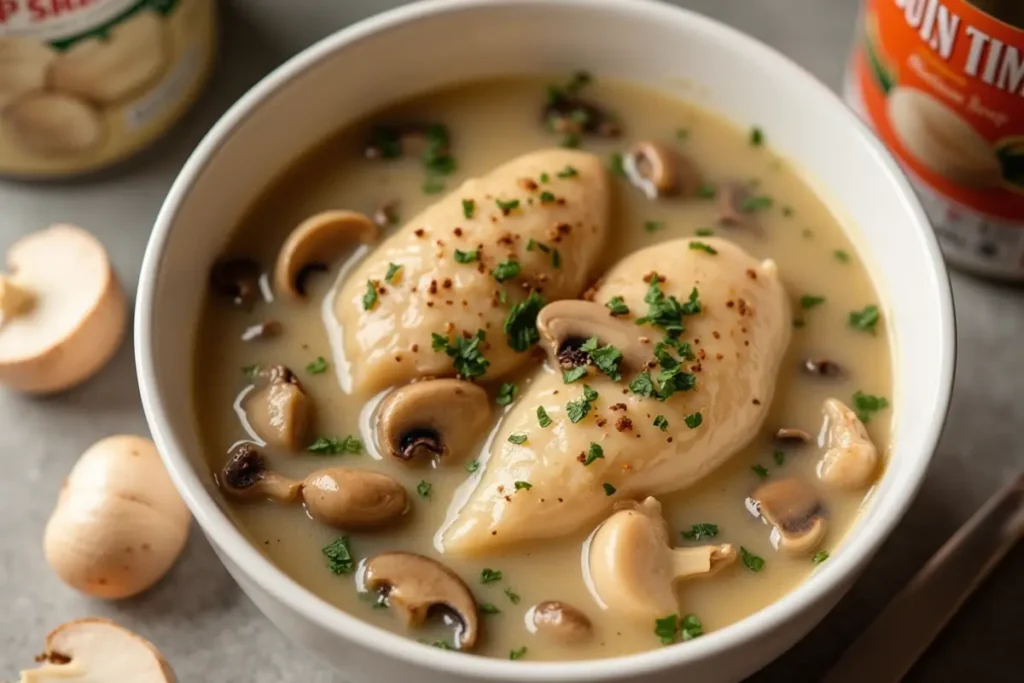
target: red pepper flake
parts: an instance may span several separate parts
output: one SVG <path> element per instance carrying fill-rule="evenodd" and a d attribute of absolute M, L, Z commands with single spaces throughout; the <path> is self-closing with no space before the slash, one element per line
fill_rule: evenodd
<path fill-rule="evenodd" d="M 524 189 L 531 192 L 536 191 L 539 187 L 537 182 L 530 178 L 519 178 L 517 181 L 518 185 Z"/>
<path fill-rule="evenodd" d="M 690 370 L 693 372 L 700 372 L 702 369 L 702 364 L 699 362 L 695 362 L 690 366 Z"/>
<path fill-rule="evenodd" d="M 744 344 L 745 346 L 749 346 L 750 344 L 749 340 L 744 340 Z"/>
<path fill-rule="evenodd" d="M 736 303 L 732 300 L 728 300 L 726 303 L 726 307 L 729 308 L 733 308 L 735 304 Z"/>
<path fill-rule="evenodd" d="M 504 492 L 504 486 L 502 485 L 498 485 L 497 490 L 499 494 Z"/>
<path fill-rule="evenodd" d="M 718 360 L 723 360 L 724 356 L 720 353 L 716 353 L 715 355 L 715 359 Z"/>
<path fill-rule="evenodd" d="M 698 350 L 697 357 L 701 360 L 705 360 L 706 358 L 706 353 L 705 349 L 702 348 Z"/>
<path fill-rule="evenodd" d="M 460 237 L 463 235 L 463 231 L 461 227 L 458 227 L 454 228 L 453 233 L 455 236 Z"/>
<path fill-rule="evenodd" d="M 669 436 L 671 437 L 667 437 L 666 441 L 668 442 L 666 443 L 672 443 L 673 441 L 673 437 Z"/>
<path fill-rule="evenodd" d="M 580 452 L 580 453 L 576 458 L 577 461 L 581 463 L 585 463 L 586 459 L 586 453 L 584 452 Z M 558 500 L 561 502 L 561 499 Z"/>
<path fill-rule="evenodd" d="M 761 401 L 759 399 L 755 398 L 752 400 L 753 405 L 757 405 L 757 406 L 761 405 Z"/>
<path fill-rule="evenodd" d="M 433 301 L 429 301 L 427 302 L 426 303 L 427 307 L 432 307 L 434 306 L 434 302 Z"/>
<path fill-rule="evenodd" d="M 383 286 L 378 286 L 378 293 L 383 296 L 387 294 L 387 289 Z"/>
<path fill-rule="evenodd" d="M 507 495 L 503 498 L 505 498 L 506 502 L 511 502 L 512 499 L 511 496 Z"/>
<path fill-rule="evenodd" d="M 748 331 L 747 327 L 743 326 L 741 326 L 741 331 L 743 334 L 747 334 L 748 332 Z"/>
<path fill-rule="evenodd" d="M 498 221 L 498 217 L 494 215 L 491 215 L 490 217 L 490 221 L 493 223 L 497 223 Z"/>
<path fill-rule="evenodd" d="M 439 239 L 437 240 L 436 241 L 436 245 L 440 247 L 446 246 L 443 240 Z"/>
<path fill-rule="evenodd" d="M 402 357 L 400 354 L 396 354 L 395 357 L 395 361 L 400 363 L 402 361 Z"/>
<path fill-rule="evenodd" d="M 712 331 L 712 335 L 716 340 L 719 339 L 720 339 L 720 333 L 717 331 Z"/>
<path fill-rule="evenodd" d="M 415 353 L 419 351 L 419 345 L 415 343 L 414 342 L 411 346 L 411 351 Z"/>
<path fill-rule="evenodd" d="M 479 273 L 484 273 L 486 269 L 485 266 L 482 261 L 478 261 L 477 265 L 476 267 Z"/>
<path fill-rule="evenodd" d="M 445 278 L 442 284 L 443 287 L 447 289 L 452 287 L 452 280 L 449 278 Z"/>
<path fill-rule="evenodd" d="M 632 420 L 626 416 L 620 416 L 616 422 L 615 427 L 619 432 L 630 431 L 632 430 L 633 426 Z"/>
<path fill-rule="evenodd" d="M 595 422 L 598 427 L 602 427 L 606 425 L 608 421 L 603 417 L 600 416 L 596 417 Z"/>
<path fill-rule="evenodd" d="M 628 406 L 624 403 L 616 403 L 609 408 L 614 411 L 619 411 L 617 410 L 626 411 Z"/>
<path fill-rule="evenodd" d="M 564 206 L 567 204 L 567 200 L 563 197 L 558 197 L 555 203 L 560 206 Z"/>
<path fill-rule="evenodd" d="M 755 270 L 751 268 L 746 270 L 746 274 L 749 279 L 755 280 L 757 279 L 757 275 Z"/>
<path fill-rule="evenodd" d="M 438 289 L 438 285 L 436 280 L 431 280 L 428 289 L 429 294 L 433 295 L 437 293 Z"/>
<path fill-rule="evenodd" d="M 748 314 L 749 308 L 747 303 L 744 298 L 739 298 L 737 302 L 739 312 L 741 316 Z"/>
<path fill-rule="evenodd" d="M 650 283 L 656 278 L 658 283 L 664 283 L 666 280 L 666 276 L 659 274 L 655 271 L 651 271 L 643 276 L 642 280 L 646 283 Z"/>
<path fill-rule="evenodd" d="M 500 245 L 509 246 L 513 246 L 513 237 L 511 233 L 505 233 L 498 238 L 497 243 Z"/>
<path fill-rule="evenodd" d="M 454 305 L 454 301 L 449 299 L 450 300 L 446 300 L 445 303 L 446 305 L 450 306 Z"/>
<path fill-rule="evenodd" d="M 422 238 L 425 234 L 425 230 L 423 228 L 419 228 L 414 231 L 415 236 L 420 237 Z"/>
<path fill-rule="evenodd" d="M 558 222 L 555 227 L 558 233 L 565 235 L 570 234 L 572 227 L 569 223 L 563 222 Z"/>

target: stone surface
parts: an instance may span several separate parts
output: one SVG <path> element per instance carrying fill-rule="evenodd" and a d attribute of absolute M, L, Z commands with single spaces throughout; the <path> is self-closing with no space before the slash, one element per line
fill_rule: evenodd
<path fill-rule="evenodd" d="M 232 683 L 329 682 L 342 680 L 285 640 L 260 614 L 229 578 L 196 528 L 183 559 L 165 580 L 141 598 L 115 604 L 94 602 L 65 588 L 46 567 L 41 548 L 42 530 L 62 480 L 76 457 L 97 439 L 115 432 L 145 433 L 129 340 L 102 374 L 84 386 L 59 397 L 35 400 L 0 392 L 0 449 L 4 464 L 0 484 L 0 681 L 9 679 L 37 653 L 49 629 L 68 619 L 93 615 L 110 616 L 152 638 L 175 665 L 181 680 Z M 846 645 L 987 496 L 1024 466 L 1024 448 L 1016 441 L 1024 416 L 1021 340 L 1024 336 L 1024 291 L 953 274 L 959 345 L 956 389 L 947 429 L 919 499 L 859 582 L 813 634 L 751 680 L 756 683 L 817 681 Z M 213 83 L 197 108 L 159 144 L 129 164 L 90 180 L 49 184 L 0 183 L 0 248 L 22 234 L 56 221 L 74 221 L 96 232 L 109 249 L 126 288 L 133 292 L 149 229 L 166 190 L 189 152 L 226 107 L 260 77 L 295 52 L 337 28 L 396 5 L 399 1 L 235 0 L 224 5 L 223 52 Z M 917 682 L 1018 680 L 1022 632 L 1019 606 L 1024 603 L 1024 547 L 1019 548 L 999 567 L 926 654 L 907 680 Z M 832 87 L 838 89 L 857 5 L 849 0 L 692 0 L 679 3 L 718 17 L 780 48 Z"/>

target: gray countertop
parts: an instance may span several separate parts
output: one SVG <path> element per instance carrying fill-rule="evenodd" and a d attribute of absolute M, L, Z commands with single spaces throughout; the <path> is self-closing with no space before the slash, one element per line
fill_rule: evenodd
<path fill-rule="evenodd" d="M 342 681 L 284 638 L 261 615 L 233 583 L 196 527 L 183 557 L 164 582 L 137 599 L 107 604 L 81 596 L 61 584 L 47 567 L 41 549 L 42 531 L 64 476 L 80 453 L 94 441 L 111 433 L 148 433 L 139 400 L 130 339 L 98 377 L 69 393 L 46 399 L 30 399 L 0 391 L 0 514 L 0 681 L 14 677 L 20 665 L 29 665 L 51 627 L 78 616 L 109 616 L 144 634 L 162 649 L 183 680 L 261 683 Z M 751 681 L 814 682 L 862 628 L 991 492 L 1024 466 L 1024 450 L 1018 440 L 1024 420 L 1024 373 L 1021 368 L 1024 327 L 1024 289 L 1001 286 L 953 273 L 959 348 L 956 388 L 947 428 L 919 499 L 861 579 L 819 629 Z M 189 152 L 227 106 L 259 78 L 294 53 L 337 28 L 402 3 L 398 0 L 237 0 L 224 4 L 223 46 L 219 68 L 204 98 L 180 126 L 143 156 L 98 178 L 62 184 L 0 183 L 0 248 L 21 235 L 54 222 L 71 221 L 93 230 L 108 247 L 126 288 L 133 293 L 150 226 L 167 189 Z M 1019 609 L 1024 602 L 1024 548 L 1017 547 L 955 619 L 907 679 L 911 681 L 1019 681 L 1024 628 Z M 720 18 L 781 49 L 831 86 L 838 89 L 857 9 L 854 0 L 688 0 L 679 3 Z"/>

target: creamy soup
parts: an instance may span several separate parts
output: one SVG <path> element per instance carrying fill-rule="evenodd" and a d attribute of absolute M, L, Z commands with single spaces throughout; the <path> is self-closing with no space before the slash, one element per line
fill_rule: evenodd
<path fill-rule="evenodd" d="M 327 141 L 272 183 L 241 223 L 214 272 L 196 348 L 196 413 L 207 459 L 234 520 L 266 557 L 310 591 L 360 619 L 429 644 L 500 658 L 547 660 L 609 657 L 656 648 L 723 628 L 778 600 L 836 554 L 886 461 L 890 440 L 891 354 L 869 275 L 833 215 L 770 144 L 771 130 L 744 130 L 698 107 L 638 87 L 577 77 L 551 88 L 556 79 L 521 79 L 468 85 L 420 97 L 375 115 Z"/>

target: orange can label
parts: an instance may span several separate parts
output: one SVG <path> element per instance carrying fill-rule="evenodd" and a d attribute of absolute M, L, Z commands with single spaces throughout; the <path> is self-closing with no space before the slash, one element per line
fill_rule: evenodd
<path fill-rule="evenodd" d="M 882 140 L 912 174 L 933 192 L 971 210 L 1000 221 L 1024 224 L 1024 13 L 1018 8 L 998 11 L 1014 3 L 953 0 L 868 0 L 852 74 L 865 114 Z M 985 13 L 975 5 L 993 6 L 993 14 Z"/>

